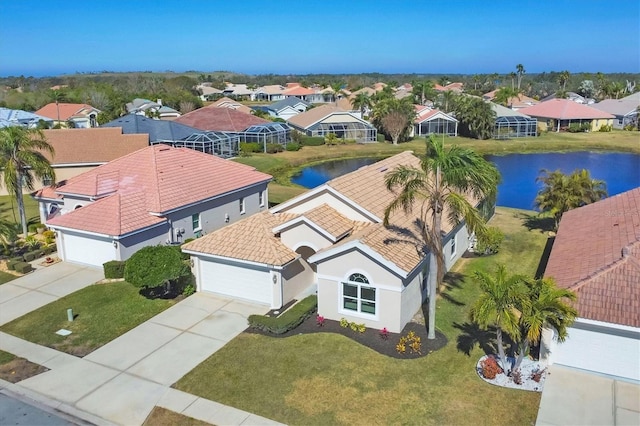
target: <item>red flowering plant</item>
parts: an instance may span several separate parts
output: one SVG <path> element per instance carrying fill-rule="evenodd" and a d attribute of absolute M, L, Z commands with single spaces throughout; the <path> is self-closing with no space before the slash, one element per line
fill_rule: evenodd
<path fill-rule="evenodd" d="M 380 336 L 383 340 L 387 340 L 389 336 L 389 333 L 385 326 L 380 332 Z"/>
<path fill-rule="evenodd" d="M 323 316 L 319 315 L 317 315 L 316 322 L 318 326 L 322 327 L 324 325 L 325 319 Z"/>

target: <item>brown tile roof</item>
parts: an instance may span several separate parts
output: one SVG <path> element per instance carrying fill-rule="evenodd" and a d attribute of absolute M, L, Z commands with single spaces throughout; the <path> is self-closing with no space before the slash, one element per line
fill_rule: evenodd
<path fill-rule="evenodd" d="M 49 144 L 54 148 L 54 154 L 43 153 L 54 166 L 64 164 L 100 164 L 108 162 L 148 146 L 148 134 L 122 134 L 122 128 L 106 128 L 67 129 L 43 130 L 44 135 Z"/>
<path fill-rule="evenodd" d="M 228 108 L 220 108 L 210 104 L 209 106 L 198 109 L 183 115 L 173 121 L 175 122 L 187 125 L 205 131 L 218 131 L 241 132 L 253 125 L 270 123 L 271 122 L 256 116 Z"/>
<path fill-rule="evenodd" d="M 97 109 L 87 104 L 61 103 L 49 103 L 35 112 L 35 114 L 56 120 L 65 121 L 75 116 L 82 115 L 86 115 L 93 111 L 100 112 Z"/>
<path fill-rule="evenodd" d="M 552 99 L 529 107 L 520 109 L 519 112 L 534 117 L 568 120 L 585 119 L 609 119 L 615 117 L 610 114 L 582 104 L 566 99 Z"/>
<path fill-rule="evenodd" d="M 287 121 L 297 127 L 305 129 L 316 123 L 337 112 L 346 113 L 346 111 L 334 105 L 326 104 L 311 109 L 305 112 L 296 115 L 288 119 Z"/>
<path fill-rule="evenodd" d="M 115 201 L 103 201 L 111 208 L 99 209 L 91 205 L 90 213 L 94 216 L 90 221 L 84 218 L 87 206 L 53 220 L 49 224 L 72 227 L 73 221 L 78 216 L 83 230 L 100 233 L 104 230 L 132 229 L 154 221 L 139 219 L 140 211 L 149 216 L 153 213 L 162 213 L 249 186 L 270 180 L 271 176 L 257 171 L 252 167 L 185 148 L 174 148 L 163 145 L 154 145 L 140 150 L 67 180 L 65 184 L 56 189 L 58 193 L 102 197 L 116 193 L 123 197 L 120 205 L 123 213 L 120 218 L 113 214 Z M 126 203 L 138 203 L 134 207 Z M 94 229 L 85 229 L 93 225 Z"/>
<path fill-rule="evenodd" d="M 285 246 L 272 232 L 273 228 L 295 217 L 295 215 L 285 214 L 273 214 L 268 211 L 264 211 L 211 233 L 184 245 L 182 249 L 236 259 L 272 265 L 283 265 L 295 259 L 297 255 L 294 251 Z"/>
<path fill-rule="evenodd" d="M 283 93 L 284 95 L 289 96 L 302 96 L 311 95 L 316 93 L 316 91 L 299 85 L 297 86 L 291 87 L 286 89 Z"/>
<path fill-rule="evenodd" d="M 211 104 L 213 106 L 219 107 L 230 108 L 247 114 L 251 114 L 253 110 L 249 107 L 237 101 L 231 99 L 227 97 L 223 97 Z"/>
<path fill-rule="evenodd" d="M 354 222 L 350 220 L 331 207 L 326 204 L 323 204 L 315 208 L 304 213 L 303 216 L 316 224 L 329 233 L 335 238 L 339 238 L 349 232 L 354 228 Z"/>
<path fill-rule="evenodd" d="M 563 215 L 551 252 L 545 275 L 554 278 L 560 287 L 573 289 L 578 295 L 577 308 L 580 316 L 584 318 L 640 327 L 640 187 L 632 190 L 568 212 Z"/>

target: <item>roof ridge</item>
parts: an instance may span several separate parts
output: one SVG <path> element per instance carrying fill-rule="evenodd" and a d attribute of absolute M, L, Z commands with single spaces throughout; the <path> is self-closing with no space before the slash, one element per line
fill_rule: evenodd
<path fill-rule="evenodd" d="M 152 154 L 152 165 L 154 170 L 155 180 L 154 178 L 155 184 L 155 191 L 157 194 L 158 205 L 157 206 L 158 211 L 162 211 L 162 203 L 160 187 L 160 179 L 157 162 L 156 158 L 156 154 L 162 149 L 163 143 L 158 145 L 154 145 L 154 148 L 151 150 Z M 164 146 L 167 148 L 172 148 L 170 147 Z M 155 148 L 158 147 L 158 149 Z"/>

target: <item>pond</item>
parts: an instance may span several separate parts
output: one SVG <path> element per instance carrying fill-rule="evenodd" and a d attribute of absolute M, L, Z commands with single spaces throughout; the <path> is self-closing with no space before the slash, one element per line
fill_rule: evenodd
<path fill-rule="evenodd" d="M 497 204 L 501 206 L 525 209 L 533 209 L 535 196 L 540 187 L 535 181 L 541 169 L 555 170 L 559 169 L 564 173 L 570 173 L 576 169 L 588 169 L 592 177 L 606 182 L 609 195 L 614 195 L 631 189 L 640 186 L 640 155 L 628 153 L 612 153 L 573 152 L 565 153 L 515 154 L 500 156 L 487 156 L 486 158 L 495 163 L 502 175 L 502 182 L 499 187 Z M 308 188 L 312 188 L 334 178 L 355 170 L 363 166 L 374 163 L 377 159 L 353 159 L 332 161 L 303 169 L 300 174 L 292 178 L 292 182 Z"/>

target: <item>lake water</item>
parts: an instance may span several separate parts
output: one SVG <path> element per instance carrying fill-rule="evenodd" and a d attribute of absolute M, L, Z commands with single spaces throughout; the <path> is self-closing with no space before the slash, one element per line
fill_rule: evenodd
<path fill-rule="evenodd" d="M 486 158 L 495 163 L 502 175 L 502 182 L 499 186 L 497 204 L 501 206 L 525 209 L 534 209 L 533 201 L 541 185 L 535 182 L 541 169 L 555 170 L 559 169 L 564 173 L 570 173 L 577 169 L 588 169 L 594 179 L 600 179 L 606 182 L 609 195 L 614 195 L 631 189 L 640 186 L 640 155 L 627 153 L 610 153 L 573 152 L 567 153 L 513 154 L 502 156 L 487 156 Z M 291 181 L 307 188 L 313 188 L 334 178 L 355 170 L 365 165 L 375 163 L 375 159 L 350 159 L 329 162 L 306 168 L 298 175 Z"/>

